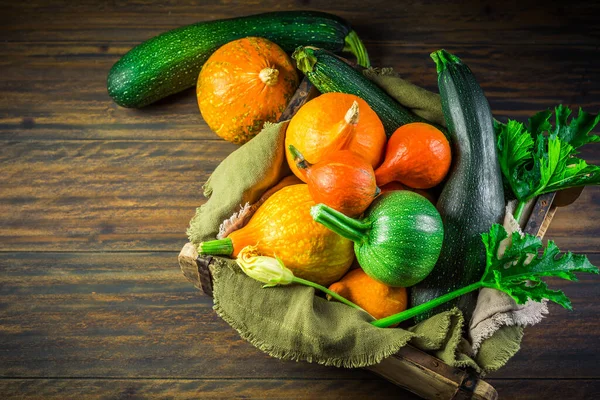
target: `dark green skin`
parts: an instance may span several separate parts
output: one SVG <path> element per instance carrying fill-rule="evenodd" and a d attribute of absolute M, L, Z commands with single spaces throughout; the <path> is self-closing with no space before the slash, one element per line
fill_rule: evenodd
<path fill-rule="evenodd" d="M 432 55 L 438 65 L 438 79 L 443 111 L 451 138 L 453 161 L 447 182 L 436 205 L 444 224 L 445 236 L 440 259 L 431 274 L 411 290 L 411 306 L 419 305 L 455 290 L 469 285 L 480 280 L 485 269 L 486 255 L 480 234 L 488 232 L 493 223 L 502 223 L 505 210 L 505 201 L 501 173 L 497 157 L 492 114 L 487 100 L 469 68 L 452 55 L 442 50 Z M 476 304 L 477 291 L 458 298 L 415 318 L 420 321 L 440 312 L 457 306 L 462 311 L 466 321 L 470 320 Z"/>
<path fill-rule="evenodd" d="M 304 11 L 291 11 L 267 13 L 244 17 L 197 23 L 166 32 L 136 46 L 115 63 L 109 72 L 107 85 L 109 96 L 122 107 L 139 108 L 195 85 L 202 66 L 214 51 L 223 45 L 233 40 L 250 36 L 257 36 L 266 38 L 276 43 L 285 51 L 290 53 L 300 45 L 314 45 L 338 52 L 344 49 L 346 36 L 352 31 L 348 24 L 339 17 L 327 13 Z"/>
<path fill-rule="evenodd" d="M 365 212 L 365 219 L 371 220 L 371 228 L 365 240 L 360 242 L 355 242 L 354 248 L 357 259 L 362 268 L 369 276 L 390 286 L 405 287 L 413 286 L 429 275 L 439 257 L 444 235 L 443 225 L 439 214 L 433 205 L 422 196 L 414 192 L 402 190 L 386 193 L 377 198 Z"/>
<path fill-rule="evenodd" d="M 381 119 L 388 139 L 400 126 L 414 122 L 427 122 L 426 120 L 418 116 L 402 106 L 375 84 L 365 77 L 356 69 L 335 55 L 323 49 L 304 48 L 300 50 L 315 58 L 309 69 L 309 65 L 303 66 L 298 58 L 298 67 L 308 77 L 311 82 L 321 93 L 336 92 L 351 94 L 355 95 L 365 100 Z"/>

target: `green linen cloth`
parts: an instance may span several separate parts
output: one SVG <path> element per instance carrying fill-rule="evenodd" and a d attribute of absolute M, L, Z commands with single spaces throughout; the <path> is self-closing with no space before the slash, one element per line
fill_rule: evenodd
<path fill-rule="evenodd" d="M 263 351 L 274 357 L 287 360 L 302 360 L 327 365 L 352 368 L 372 365 L 393 354 L 408 343 L 430 352 L 451 366 L 472 368 L 482 375 L 500 368 L 518 351 L 523 331 L 521 327 L 504 327 L 483 342 L 476 356 L 472 356 L 468 342 L 463 338 L 464 320 L 459 310 L 446 311 L 407 329 L 395 328 L 377 328 L 370 324 L 371 317 L 347 306 L 315 295 L 314 289 L 299 285 L 294 285 L 263 289 L 261 284 L 245 276 L 233 260 L 216 257 L 213 275 L 214 310 L 244 338 Z M 275 124 L 266 124 L 260 134 L 228 156 L 216 169 L 204 187 L 205 196 L 209 197 L 208 201 L 197 210 L 188 230 L 189 239 L 194 244 L 215 238 L 221 223 L 247 202 L 253 203 L 270 187 L 290 173 L 283 150 L 286 122 Z M 435 96 L 429 96 L 429 100 L 413 101 L 416 114 L 427 115 L 438 123 L 441 110 L 437 110 Z M 400 99 L 405 103 L 424 90 L 407 83 Z M 392 78 L 392 86 L 397 87 L 398 78 L 385 69 L 386 83 Z M 430 116 L 438 112 L 438 120 Z M 377 75 L 377 71 L 365 73 Z"/>

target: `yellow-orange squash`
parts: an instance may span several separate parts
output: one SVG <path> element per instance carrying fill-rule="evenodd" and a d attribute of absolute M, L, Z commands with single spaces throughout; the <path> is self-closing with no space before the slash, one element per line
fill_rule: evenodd
<path fill-rule="evenodd" d="M 350 150 L 358 154 L 371 164 L 374 169 L 379 165 L 382 159 L 386 138 L 383 124 L 377 115 L 364 100 L 354 95 L 334 92 L 323 94 L 308 102 L 299 109 L 288 125 L 285 142 L 287 161 L 294 174 L 306 183 L 306 177 L 298 169 L 288 148 L 290 144 L 296 147 L 309 163 L 314 164 L 322 160 L 323 156 L 337 150 Z"/>
<path fill-rule="evenodd" d="M 278 120 L 298 86 L 298 76 L 295 68 L 287 54 L 276 44 L 264 38 L 248 37 L 227 43 L 214 52 L 204 65 L 198 77 L 197 90 L 198 105 L 203 118 L 212 130 L 225 140 L 238 144 L 243 144 L 259 133 L 266 121 L 274 122 Z"/>
<path fill-rule="evenodd" d="M 236 257 L 243 248 L 249 245 L 257 246 L 259 254 L 267 256 L 277 256 L 297 276 L 324 285 L 328 285 L 340 279 L 348 270 L 354 259 L 353 243 L 314 221 L 310 213 L 311 207 L 315 205 L 306 184 L 298 184 L 285 187 L 273 194 L 259 207 L 246 226 L 231 233 L 225 239 L 204 242 L 199 245 L 199 252 L 203 254 L 218 254 Z"/>
<path fill-rule="evenodd" d="M 368 276 L 362 269 L 355 269 L 346 274 L 340 281 L 332 284 L 329 289 L 342 296 L 361 307 L 375 318 L 379 319 L 404 311 L 407 307 L 407 292 L 405 288 L 401 287 L 391 287 L 377 281 Z"/>

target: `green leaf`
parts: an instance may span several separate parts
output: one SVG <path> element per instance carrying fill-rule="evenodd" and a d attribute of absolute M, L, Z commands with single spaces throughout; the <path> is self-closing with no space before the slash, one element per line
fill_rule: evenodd
<path fill-rule="evenodd" d="M 600 142 L 600 136 L 596 135 L 588 135 L 600 121 L 600 115 L 595 115 L 584 112 L 580 107 L 577 118 L 572 119 L 570 124 L 568 120 L 572 112 L 569 108 L 562 105 L 555 107 L 556 125 L 554 132 L 550 136 L 557 137 L 562 141 L 568 143 L 576 149 L 586 144 Z"/>
<path fill-rule="evenodd" d="M 501 169 L 504 176 L 517 197 L 524 196 L 531 192 L 531 188 L 528 182 L 519 179 L 526 171 L 527 166 L 532 162 L 533 158 L 531 152 L 534 142 L 531 136 L 524 126 L 524 125 L 516 121 L 509 120 L 507 124 L 501 124 L 495 121 L 494 123 L 497 134 L 497 140 L 498 156 Z"/>
<path fill-rule="evenodd" d="M 502 256 L 498 258 L 498 250 L 500 243 L 508 237 L 506 231 L 502 225 L 494 224 L 488 233 L 482 234 L 482 240 L 486 249 L 486 269 L 481 280 L 482 286 L 501 290 L 508 294 L 519 304 L 523 304 L 529 299 L 537 301 L 547 299 L 571 310 L 571 303 L 563 292 L 550 290 L 542 278 L 547 277 L 555 277 L 573 281 L 578 280 L 574 272 L 581 272 L 598 274 L 598 269 L 590 263 L 585 255 L 575 255 L 569 252 L 561 254 L 554 242 L 550 241 L 541 256 L 538 251 L 543 248 L 541 239 L 535 236 L 527 234 L 522 236 L 516 232 L 512 234 L 510 243 Z"/>
<path fill-rule="evenodd" d="M 532 135 L 535 137 L 548 131 L 552 128 L 549 120 L 552 115 L 551 111 L 546 110 L 537 113 L 529 119 L 529 129 Z"/>
<path fill-rule="evenodd" d="M 504 178 L 519 201 L 524 202 L 542 194 L 577 186 L 594 185 L 600 184 L 600 167 L 588 165 L 584 160 L 575 157 L 578 148 L 585 144 L 600 142 L 600 136 L 589 134 L 600 121 L 600 116 L 587 113 L 580 109 L 577 118 L 570 118 L 572 110 L 560 104 L 553 113 L 547 110 L 538 113 L 530 118 L 528 127 L 516 121 L 510 120 L 505 124 L 494 122 L 497 137 L 498 159 Z M 554 114 L 555 126 L 552 128 L 551 119 Z"/>

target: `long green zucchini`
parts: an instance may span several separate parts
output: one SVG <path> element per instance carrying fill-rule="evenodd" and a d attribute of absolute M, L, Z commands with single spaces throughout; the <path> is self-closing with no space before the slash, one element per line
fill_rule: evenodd
<path fill-rule="evenodd" d="M 311 82 L 321 93 L 334 92 L 353 94 L 360 97 L 367 102 L 372 109 L 378 114 L 384 126 L 388 138 L 401 126 L 413 122 L 428 122 L 405 108 L 392 98 L 380 88 L 343 60 L 326 50 L 312 47 L 299 47 L 292 56 L 297 61 L 297 67 L 308 77 Z"/>
<path fill-rule="evenodd" d="M 429 276 L 411 289 L 411 301 L 413 307 L 478 281 L 485 270 L 486 254 L 481 234 L 489 231 L 493 223 L 502 223 L 505 207 L 505 202 L 502 179 L 497 154 L 492 114 L 487 100 L 469 68 L 456 57 L 443 50 L 431 54 L 437 66 L 439 87 L 442 103 L 442 108 L 452 142 L 453 161 L 448 180 L 444 187 L 437 204 L 444 226 L 444 239 L 440 259 Z M 417 320 L 423 320 L 438 312 L 459 306 L 468 322 L 475 307 L 477 292 L 472 292 L 420 316 Z"/>
<path fill-rule="evenodd" d="M 211 54 L 221 46 L 233 40 L 249 36 L 258 36 L 266 38 L 276 43 L 286 51 L 292 53 L 299 45 L 310 45 L 319 46 L 336 52 L 347 51 L 353 53 L 357 58 L 359 64 L 368 67 L 370 63 L 365 47 L 356 34 L 343 19 L 328 13 L 305 11 L 288 11 L 265 13 L 244 17 L 203 22 L 183 27 L 163 33 L 133 48 L 114 64 L 109 73 L 107 85 L 109 94 L 116 103 L 124 107 L 139 108 L 195 85 L 202 66 Z"/>

